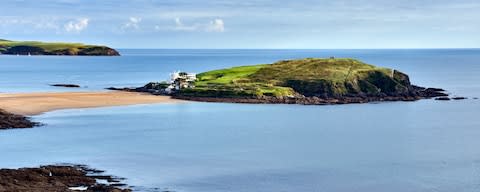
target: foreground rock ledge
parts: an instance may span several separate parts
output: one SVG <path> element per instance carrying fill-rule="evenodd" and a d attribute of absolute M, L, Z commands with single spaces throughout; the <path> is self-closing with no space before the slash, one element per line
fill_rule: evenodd
<path fill-rule="evenodd" d="M 110 176 L 100 175 L 103 171 L 91 169 L 83 165 L 52 165 L 48 166 L 43 166 L 36 168 L 4 169 L 0 169 L 0 191 L 6 191 L 11 192 L 15 191 L 28 192 L 59 192 L 80 190 L 88 192 L 130 192 L 132 189 L 121 188 L 124 184 L 120 183 L 121 179 Z M 101 184 L 96 180 L 104 180 L 106 184 Z"/>

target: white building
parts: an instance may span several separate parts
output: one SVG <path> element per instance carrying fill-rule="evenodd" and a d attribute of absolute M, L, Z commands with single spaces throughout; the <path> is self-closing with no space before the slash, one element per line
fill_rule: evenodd
<path fill-rule="evenodd" d="M 172 89 L 179 90 L 185 88 L 192 88 L 194 87 L 194 83 L 196 80 L 196 74 L 194 73 L 178 72 L 178 71 L 171 74 L 171 79 Z"/>

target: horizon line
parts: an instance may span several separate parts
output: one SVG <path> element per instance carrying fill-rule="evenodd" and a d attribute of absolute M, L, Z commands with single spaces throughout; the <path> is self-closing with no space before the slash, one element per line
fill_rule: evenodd
<path fill-rule="evenodd" d="M 466 48 L 452 47 L 450 48 L 113 48 L 116 49 L 120 49 L 141 50 L 403 50 L 422 49 L 428 50 L 439 49 L 480 49 L 480 47 L 472 48 Z"/>

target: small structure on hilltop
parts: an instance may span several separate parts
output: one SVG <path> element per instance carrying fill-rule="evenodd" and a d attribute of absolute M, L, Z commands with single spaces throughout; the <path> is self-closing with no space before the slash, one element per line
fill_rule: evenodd
<path fill-rule="evenodd" d="M 171 73 L 170 87 L 169 85 L 165 90 L 165 92 L 169 94 L 182 89 L 189 88 L 194 88 L 195 86 L 194 84 L 197 79 L 195 73 L 180 72 L 176 71 L 178 72 Z"/>

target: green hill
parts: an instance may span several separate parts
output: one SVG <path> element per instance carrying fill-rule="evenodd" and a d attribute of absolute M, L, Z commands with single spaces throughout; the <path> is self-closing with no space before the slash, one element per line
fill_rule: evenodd
<path fill-rule="evenodd" d="M 328 59 L 308 58 L 308 59 L 280 61 L 272 64 L 236 67 L 228 69 L 215 70 L 196 75 L 198 79 L 195 83 L 195 88 L 185 89 L 182 90 L 176 95 L 180 97 L 202 97 L 225 98 L 252 98 L 273 97 L 277 98 L 308 97 L 331 98 L 356 97 L 371 97 L 408 96 L 414 97 L 420 95 L 417 91 L 415 87 L 411 85 L 408 76 L 398 71 L 390 69 L 373 66 L 354 59 Z"/>
<path fill-rule="evenodd" d="M 99 55 L 110 56 L 117 56 L 120 54 L 115 50 L 106 46 L 88 45 L 77 43 L 65 43 L 59 42 L 51 43 L 47 42 L 29 41 L 12 41 L 0 39 L 0 54 L 19 55 L 94 55 L 101 56 Z"/>

